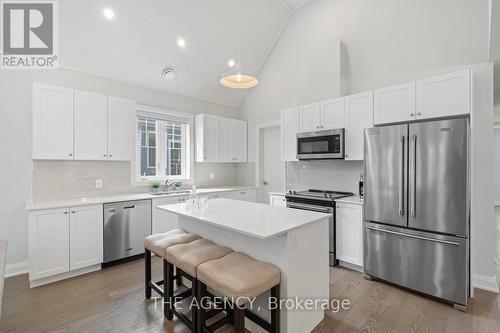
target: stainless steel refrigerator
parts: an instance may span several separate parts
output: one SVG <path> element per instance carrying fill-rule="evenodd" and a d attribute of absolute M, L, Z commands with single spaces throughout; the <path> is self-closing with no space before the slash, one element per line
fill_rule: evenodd
<path fill-rule="evenodd" d="M 378 278 L 454 303 L 456 308 L 466 311 L 469 279 L 469 209 L 468 142 L 469 124 L 468 119 L 445 120 L 378 127 L 364 130 L 364 167 L 365 183 L 364 212 L 364 271 L 366 275 Z"/>

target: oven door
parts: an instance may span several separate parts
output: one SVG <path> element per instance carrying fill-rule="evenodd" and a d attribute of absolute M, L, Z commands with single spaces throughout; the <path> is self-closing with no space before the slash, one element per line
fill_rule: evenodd
<path fill-rule="evenodd" d="M 335 223 L 335 208 L 331 207 L 321 206 L 308 204 L 293 202 L 289 202 L 287 199 L 287 207 L 289 208 L 305 210 L 330 214 L 329 221 L 329 266 L 336 266 L 336 258 L 335 254 L 336 242 L 335 232 L 336 228 Z"/>
<path fill-rule="evenodd" d="M 323 159 L 344 159 L 344 129 L 337 129 L 335 130 L 319 131 L 315 132 L 299 133 L 297 135 L 297 158 L 300 160 Z"/>

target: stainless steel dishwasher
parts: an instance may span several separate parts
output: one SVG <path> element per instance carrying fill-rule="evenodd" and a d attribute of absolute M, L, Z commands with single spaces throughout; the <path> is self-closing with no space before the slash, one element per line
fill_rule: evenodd
<path fill-rule="evenodd" d="M 137 256 L 144 253 L 144 238 L 151 235 L 152 226 L 151 209 L 151 200 L 142 200 L 138 201 L 133 201 L 104 204 L 104 263 L 105 265 L 118 260 L 124 260 L 127 258 Z"/>

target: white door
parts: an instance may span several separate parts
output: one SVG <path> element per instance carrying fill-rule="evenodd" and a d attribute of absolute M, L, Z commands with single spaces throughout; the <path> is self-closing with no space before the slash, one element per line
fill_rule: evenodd
<path fill-rule="evenodd" d="M 30 213 L 29 230 L 30 258 L 30 268 L 29 277 L 30 281 L 51 276 L 69 271 L 69 209 L 65 208 L 61 209 L 55 209 L 39 211 Z"/>
<path fill-rule="evenodd" d="M 232 155 L 235 162 L 247 162 L 247 124 L 245 121 L 237 120 L 231 120 L 231 131 L 232 151 Z"/>
<path fill-rule="evenodd" d="M 417 118 L 429 118 L 468 114 L 470 113 L 471 93 L 471 73 L 469 69 L 462 71 L 434 77 L 416 81 L 416 93 L 417 99 L 416 104 Z"/>
<path fill-rule="evenodd" d="M 364 129 L 373 127 L 373 91 L 362 93 L 345 97 L 346 105 L 346 109 L 345 158 L 347 160 L 363 160 L 364 156 L 364 149 L 363 145 L 364 135 Z"/>
<path fill-rule="evenodd" d="M 321 109 L 322 121 L 322 125 L 324 129 L 336 129 L 345 127 L 345 101 L 344 97 L 326 101 L 325 101 L 320 104 Z"/>
<path fill-rule="evenodd" d="M 290 109 L 282 110 L 281 115 L 281 159 L 283 162 L 288 161 L 297 161 L 297 134 L 299 130 L 298 108 L 292 108 Z"/>
<path fill-rule="evenodd" d="M 263 203 L 268 203 L 269 192 L 283 191 L 285 188 L 284 182 L 285 172 L 284 164 L 280 159 L 281 130 L 279 126 L 275 126 L 273 127 L 264 128 L 261 130 L 260 161 L 261 174 L 260 179 L 261 184 L 259 185 L 260 191 L 259 201 Z"/>
<path fill-rule="evenodd" d="M 70 270 L 74 270 L 102 263 L 103 259 L 103 205 L 94 205 L 92 206 L 70 207 L 70 226 L 69 230 L 70 244 Z"/>
<path fill-rule="evenodd" d="M 35 84 L 33 94 L 33 159 L 50 159 L 73 160 L 73 90 L 69 89 L 38 84 Z"/>
<path fill-rule="evenodd" d="M 219 118 L 219 129 L 218 133 L 214 133 L 214 135 L 219 135 L 219 154 L 218 161 L 223 162 L 230 162 L 234 161 L 234 157 L 232 153 L 233 140 L 232 139 L 232 119 L 226 118 Z"/>
<path fill-rule="evenodd" d="M 315 131 L 321 128 L 321 112 L 319 103 L 312 103 L 314 104 L 304 105 L 299 107 L 299 120 L 300 132 L 304 132 Z"/>
<path fill-rule="evenodd" d="M 164 210 L 157 208 L 159 206 L 178 203 L 184 202 L 189 196 L 182 196 L 178 197 L 163 198 L 153 199 L 152 204 L 153 213 L 152 216 L 152 233 L 164 233 L 173 229 L 178 228 L 178 215 L 173 213 L 168 212 Z"/>
<path fill-rule="evenodd" d="M 119 160 L 128 161 L 132 160 L 135 144 L 135 135 L 136 131 L 135 127 L 136 105 L 135 101 L 113 97 L 108 97 L 107 141 L 108 145 L 108 160 Z"/>
<path fill-rule="evenodd" d="M 362 240 L 362 212 L 361 205 L 340 203 L 336 203 L 336 243 L 337 259 L 356 265 L 361 266 L 363 265 L 363 255 L 362 251 L 363 247 Z"/>
<path fill-rule="evenodd" d="M 203 115 L 203 150 L 204 152 L 203 161 L 208 162 L 217 162 L 219 159 L 219 117 L 211 116 L 207 115 Z"/>
<path fill-rule="evenodd" d="M 89 92 L 79 91 L 75 91 L 74 125 L 75 140 L 74 144 L 75 150 L 75 160 L 107 160 L 107 96 Z"/>
<path fill-rule="evenodd" d="M 415 86 L 415 82 L 404 83 L 400 85 L 374 90 L 374 124 L 382 124 L 415 120 L 416 111 L 415 98 L 416 91 Z"/>

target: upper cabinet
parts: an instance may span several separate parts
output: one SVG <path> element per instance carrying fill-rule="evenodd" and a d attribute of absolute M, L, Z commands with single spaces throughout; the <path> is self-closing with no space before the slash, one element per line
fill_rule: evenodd
<path fill-rule="evenodd" d="M 339 98 L 302 106 L 299 107 L 299 132 L 306 132 L 327 129 L 344 128 L 345 124 L 345 113 L 344 115 L 345 102 L 344 97 Z"/>
<path fill-rule="evenodd" d="M 429 78 L 416 81 L 416 112 L 417 118 L 429 118 L 442 117 L 469 114 L 471 107 L 471 70 L 465 70 Z"/>
<path fill-rule="evenodd" d="M 33 159 L 84 160 L 119 160 L 128 161 L 132 160 L 135 138 L 135 105 L 134 101 L 88 92 L 39 84 L 35 84 L 33 96 Z"/>
<path fill-rule="evenodd" d="M 33 159 L 49 159 L 72 160 L 73 156 L 73 90 L 69 89 L 39 84 L 35 84 L 33 94 Z"/>
<path fill-rule="evenodd" d="M 304 105 L 299 107 L 299 120 L 300 132 L 304 132 L 315 131 L 321 128 L 321 111 L 319 102 L 314 104 Z"/>
<path fill-rule="evenodd" d="M 374 125 L 381 124 L 400 122 L 415 120 L 416 116 L 415 105 L 415 92 L 416 94 L 415 81 L 395 86 L 374 90 Z"/>
<path fill-rule="evenodd" d="M 195 134 L 196 156 L 196 162 L 247 162 L 247 123 L 244 121 L 205 114 L 198 114 L 195 119 Z"/>
<path fill-rule="evenodd" d="M 107 160 L 107 96 L 90 92 L 80 91 L 75 91 L 74 98 L 74 154 L 75 160 Z"/>
<path fill-rule="evenodd" d="M 281 111 L 281 157 L 282 161 L 297 161 L 297 134 L 299 131 L 299 108 L 295 107 Z"/>
<path fill-rule="evenodd" d="M 135 140 L 135 127 L 136 101 L 113 97 L 108 97 L 107 128 L 108 160 L 123 161 L 128 161 L 133 159 Z"/>
<path fill-rule="evenodd" d="M 345 117 L 346 121 L 345 134 L 345 160 L 363 160 L 364 156 L 364 148 L 363 137 L 364 129 L 373 127 L 373 91 L 362 93 L 345 97 Z"/>

